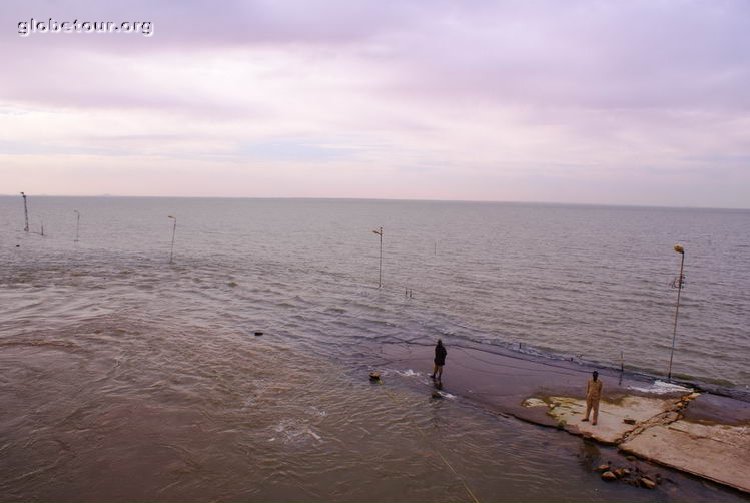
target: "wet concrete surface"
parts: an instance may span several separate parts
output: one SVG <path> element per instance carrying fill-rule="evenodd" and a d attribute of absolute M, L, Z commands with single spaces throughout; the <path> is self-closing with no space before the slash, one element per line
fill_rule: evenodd
<path fill-rule="evenodd" d="M 626 454 L 692 474 L 750 493 L 750 423 L 750 403 L 654 380 L 644 376 L 623 374 L 574 362 L 556 361 L 522 355 L 490 353 L 473 349 L 447 346 L 449 353 L 443 376 L 442 388 L 492 412 L 541 425 L 559 428 L 604 444 L 616 445 Z M 405 348 L 401 345 L 383 345 L 381 356 L 384 364 L 398 368 L 431 371 L 432 348 L 417 346 Z M 593 370 L 598 370 L 604 385 L 598 425 L 584 422 L 586 382 Z"/>

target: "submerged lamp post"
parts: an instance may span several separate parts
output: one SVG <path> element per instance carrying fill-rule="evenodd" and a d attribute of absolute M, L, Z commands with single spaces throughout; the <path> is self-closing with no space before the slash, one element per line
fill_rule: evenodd
<path fill-rule="evenodd" d="M 379 288 L 382 288 L 382 270 L 383 248 L 383 228 L 382 226 L 377 230 L 373 230 L 372 232 L 379 235 L 380 237 L 380 263 L 379 284 Z"/>
<path fill-rule="evenodd" d="M 28 214 L 27 207 L 27 202 L 25 193 L 22 190 L 21 194 L 23 198 L 24 203 L 25 223 L 24 232 L 29 232 Z"/>
<path fill-rule="evenodd" d="M 80 212 L 77 210 L 73 210 L 76 214 L 76 232 L 74 242 L 78 242 L 79 240 L 79 230 Z"/>
<path fill-rule="evenodd" d="M 173 219 L 173 226 L 171 243 L 170 254 L 169 263 L 171 264 L 173 260 L 173 251 L 175 234 L 176 226 L 176 217 L 172 216 L 173 215 L 168 215 L 168 218 Z"/>
<path fill-rule="evenodd" d="M 675 346 L 677 326 L 679 307 L 680 303 L 681 291 L 684 285 L 684 278 L 683 271 L 685 251 L 682 245 L 676 244 L 673 249 L 681 255 L 680 274 L 673 284 L 673 287 L 678 288 L 678 293 L 675 314 L 674 320 L 673 337 L 668 372 L 668 379 L 671 379 L 673 356 Z"/>

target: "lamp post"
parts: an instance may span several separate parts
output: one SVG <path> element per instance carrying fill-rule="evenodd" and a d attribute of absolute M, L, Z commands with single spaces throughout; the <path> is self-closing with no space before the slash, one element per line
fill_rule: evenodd
<path fill-rule="evenodd" d="M 679 308 L 680 304 L 681 291 L 684 285 L 684 278 L 683 273 L 685 252 L 683 246 L 679 244 L 675 244 L 674 250 L 681 255 L 680 275 L 672 286 L 678 288 L 678 293 L 674 320 L 673 337 L 668 372 L 668 379 L 671 379 L 673 356 L 675 346 L 677 326 Z"/>
<path fill-rule="evenodd" d="M 74 242 L 78 242 L 79 240 L 79 230 L 80 212 L 77 210 L 73 210 L 76 214 L 76 232 Z"/>
<path fill-rule="evenodd" d="M 171 243 L 170 254 L 169 263 L 171 264 L 173 260 L 173 251 L 175 234 L 176 226 L 176 217 L 172 216 L 173 215 L 168 215 L 168 218 L 173 219 L 173 226 Z"/>
<path fill-rule="evenodd" d="M 21 194 L 23 198 L 24 203 L 25 223 L 24 231 L 29 233 L 28 215 L 27 206 L 27 202 L 25 193 L 22 190 Z"/>
<path fill-rule="evenodd" d="M 373 230 L 372 232 L 379 235 L 380 237 L 380 265 L 379 284 L 379 288 L 382 288 L 382 270 L 383 248 L 383 228 L 382 226 L 377 230 Z"/>

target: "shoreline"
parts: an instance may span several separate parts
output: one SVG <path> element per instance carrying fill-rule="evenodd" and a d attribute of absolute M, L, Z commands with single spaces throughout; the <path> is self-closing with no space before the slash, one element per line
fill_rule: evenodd
<path fill-rule="evenodd" d="M 550 359 L 519 353 L 511 355 L 452 345 L 447 340 L 448 357 L 444 371 L 442 391 L 456 396 L 490 413 L 564 431 L 602 444 L 616 447 L 621 454 L 690 474 L 750 495 L 750 483 L 745 476 L 750 470 L 750 461 L 745 454 L 750 451 L 750 403 L 742 399 L 712 392 L 703 387 L 681 382 L 675 388 L 650 376 L 617 371 L 584 363 Z M 387 343 L 381 346 L 380 361 L 373 369 L 387 368 L 428 375 L 432 369 L 433 347 Z M 585 408 L 585 386 L 591 372 L 597 369 L 604 386 L 598 426 L 580 422 Z"/>

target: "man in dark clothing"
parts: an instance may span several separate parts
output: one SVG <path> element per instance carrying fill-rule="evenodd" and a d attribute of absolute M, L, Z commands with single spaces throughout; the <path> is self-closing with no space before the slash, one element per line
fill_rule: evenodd
<path fill-rule="evenodd" d="M 441 339 L 439 339 L 436 346 L 435 351 L 434 368 L 433 373 L 430 377 L 439 381 L 441 381 L 443 370 L 447 354 L 447 350 L 443 344 Z"/>

